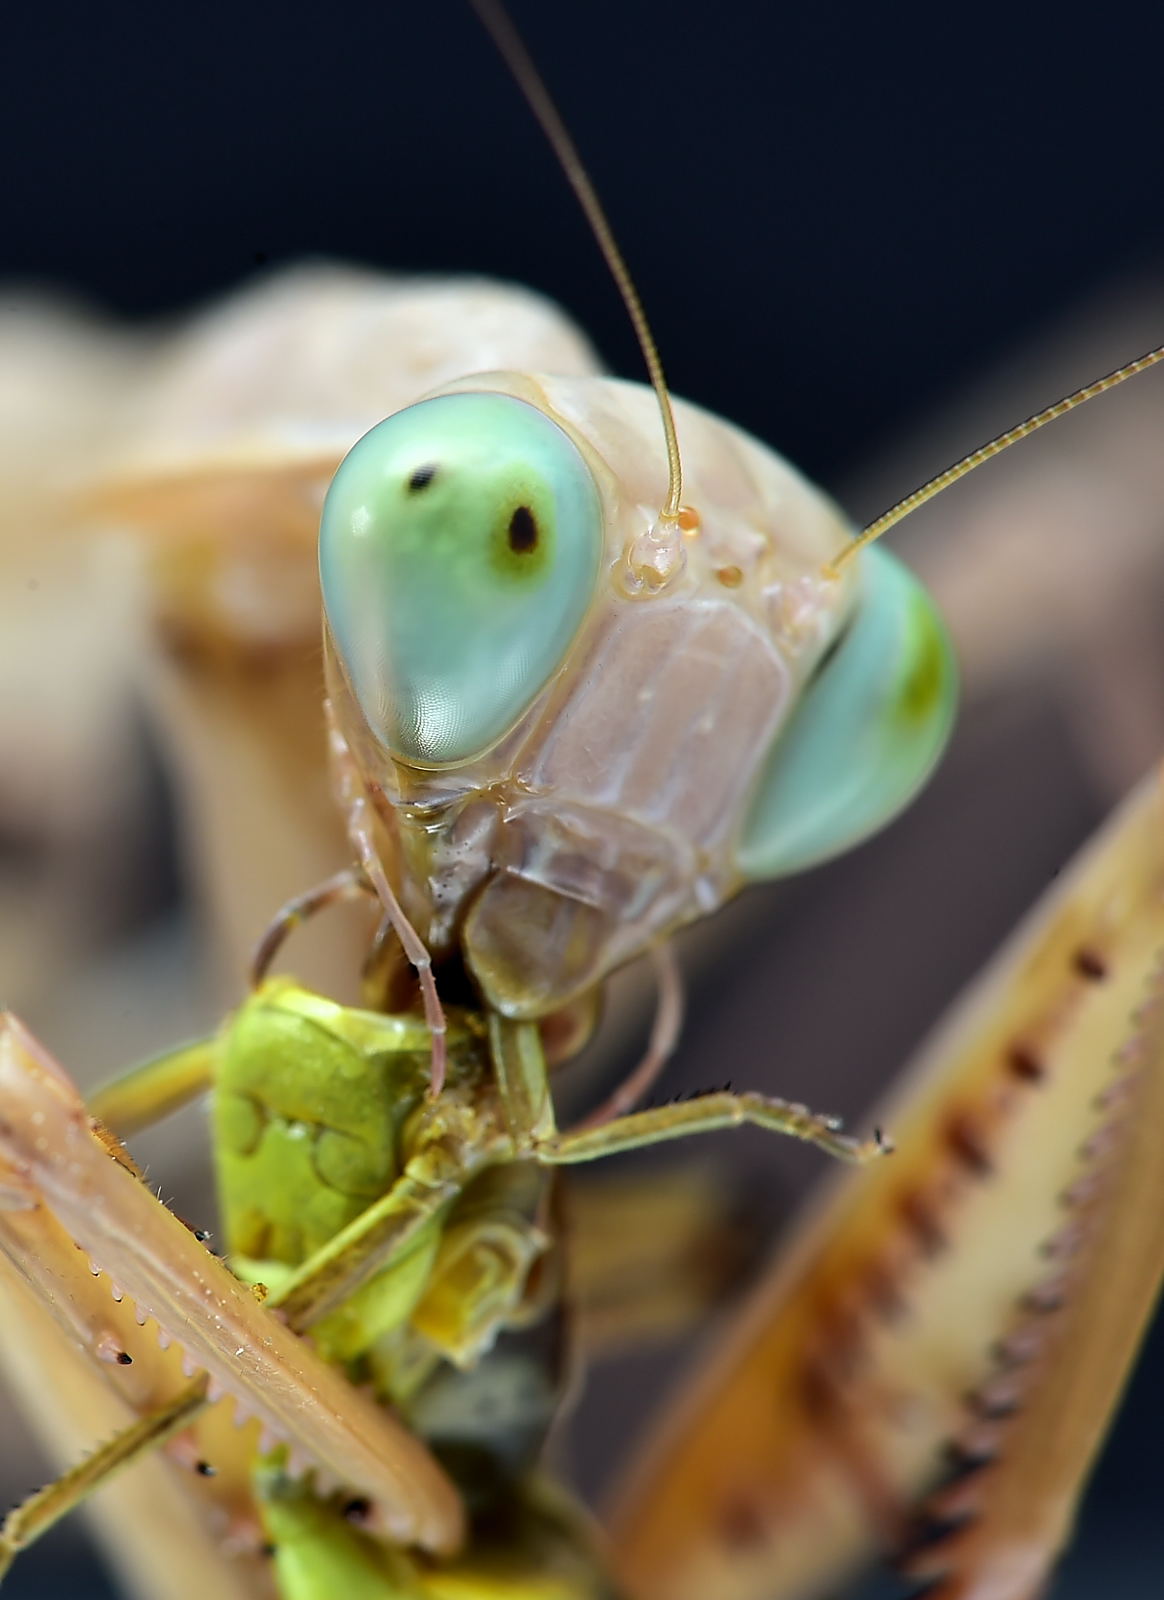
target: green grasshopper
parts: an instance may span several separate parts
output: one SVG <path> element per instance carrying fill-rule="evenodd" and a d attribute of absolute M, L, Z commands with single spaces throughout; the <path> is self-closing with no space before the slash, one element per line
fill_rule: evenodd
<path fill-rule="evenodd" d="M 649 392 L 513 375 L 463 381 L 381 425 L 348 458 L 324 515 L 323 568 L 334 749 L 348 825 L 362 871 L 420 976 L 427 1020 L 340 1008 L 293 986 L 261 987 L 215 1044 L 163 1060 L 97 1099 L 97 1120 L 123 1132 L 214 1082 L 223 1211 L 234 1268 L 261 1289 L 261 1305 L 149 1198 L 127 1157 L 89 1121 L 58 1072 L 14 1025 L 5 1038 L 4 1224 L 9 1253 L 32 1280 L 65 1284 L 53 1306 L 120 1380 L 146 1360 L 105 1300 L 84 1300 L 66 1269 L 74 1240 L 164 1332 L 262 1420 L 252 1492 L 218 1452 L 177 1442 L 210 1500 L 231 1488 L 230 1535 L 245 1545 L 251 1492 L 263 1533 L 243 1559 L 259 1563 L 265 1538 L 283 1595 L 311 1597 L 362 1584 L 368 1594 L 605 1593 L 606 1582 L 574 1520 L 528 1472 L 553 1406 L 554 1385 L 512 1396 L 504 1362 L 538 1381 L 553 1369 L 520 1349 L 554 1314 L 552 1233 L 540 1169 L 744 1120 L 808 1136 L 837 1155 L 873 1155 L 798 1106 L 727 1093 L 619 1118 L 666 1054 L 659 1048 L 592 1128 L 556 1132 L 540 1033 L 584 1003 L 608 972 L 753 879 L 795 869 L 859 839 L 906 801 L 933 763 L 949 725 L 951 671 L 941 632 L 911 579 L 876 554 L 856 573 L 832 510 L 742 436 L 691 408 L 678 408 L 692 504 L 681 501 L 677 453 L 665 488 Z M 35 1532 L 112 1467 L 187 1426 L 212 1394 L 203 1379 L 146 1405 L 143 1421 L 15 1517 L 13 1544 Z M 601 692 L 606 683 L 642 682 L 644 771 L 622 772 L 612 792 L 601 741 L 619 707 Z M 764 482 L 756 504 L 801 496 L 790 546 L 757 545 L 751 515 L 732 518 L 747 478 Z M 679 711 L 696 705 L 700 734 L 730 740 L 738 757 L 683 783 L 659 781 L 692 755 Z M 486 1011 L 449 1014 L 448 1054 L 431 958 L 472 976 Z M 462 1535 L 458 1497 L 419 1439 L 447 1458 L 474 1522 L 465 1557 L 431 1567 L 410 1546 L 448 1558 Z M 1027 423 L 941 478 L 942 483 L 1031 428 Z M 520 1427 L 497 1424 L 496 1393 L 514 1402 Z M 472 1405 L 477 1381 L 495 1413 L 487 1430 Z M 735 453 L 744 470 L 719 490 L 719 466 Z M 369 616 L 391 619 L 387 648 L 375 642 Z M 675 670 L 652 679 L 645 667 L 669 655 Z M 278 1329 L 310 1330 L 316 1354 Z M 480 674 L 480 660 L 506 660 L 496 679 Z"/>
<path fill-rule="evenodd" d="M 431 1035 L 422 1022 L 338 1006 L 281 979 L 261 984 L 217 1040 L 161 1058 L 102 1092 L 88 1113 L 61 1072 L 12 1021 L 2 1034 L 3 1241 L 18 1272 L 50 1293 L 53 1311 L 128 1393 L 142 1417 L 72 1474 L 13 1514 L 3 1536 L 8 1558 L 109 1473 L 188 1425 L 202 1406 L 225 1395 L 264 1425 L 255 1477 L 258 1506 L 284 1597 L 307 1600 L 341 1583 L 367 1595 L 473 1594 L 514 1593 L 608 1594 L 605 1581 L 582 1568 L 548 1490 L 523 1486 L 555 1408 L 555 1390 L 521 1346 L 529 1336 L 553 1340 L 559 1300 L 545 1170 L 744 1120 L 811 1139 L 836 1155 L 860 1159 L 877 1151 L 841 1135 L 832 1121 L 757 1095 L 713 1094 L 567 1133 L 557 1132 L 537 1026 L 471 1012 L 454 1016 L 449 1075 L 438 1098 L 428 1094 Z M 234 1277 L 152 1196 L 108 1129 L 131 1131 L 211 1087 L 221 1206 Z M 464 1537 L 457 1492 L 417 1440 L 334 1376 L 337 1368 L 434 1446 L 485 1529 L 470 1539 L 466 1566 L 429 1583 L 396 1545 L 450 1554 Z M 182 1453 L 231 1512 L 231 1540 L 246 1539 L 237 1472 L 183 1438 Z M 184 1371 L 210 1374 L 167 1395 L 142 1397 L 143 1345 L 180 1346 Z M 394 1541 L 389 1550 L 347 1525 L 355 1509 L 369 1530 Z M 316 1356 L 292 1336 L 309 1330 Z M 257 1302 L 237 1280 L 262 1285 Z M 340 1500 L 322 1492 L 338 1480 Z"/>

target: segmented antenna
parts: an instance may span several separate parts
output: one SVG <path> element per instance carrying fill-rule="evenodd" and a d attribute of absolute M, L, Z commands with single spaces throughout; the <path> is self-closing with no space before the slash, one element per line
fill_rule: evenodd
<path fill-rule="evenodd" d="M 867 526 L 825 569 L 827 576 L 834 577 L 866 546 L 970 472 L 1052 421 L 1152 366 L 1164 358 L 1163 344 L 1077 390 L 1000 434 L 940 472 L 897 502 Z"/>
<path fill-rule="evenodd" d="M 639 295 L 594 186 L 571 137 L 539 71 L 500 0 L 469 0 L 470 5 L 495 44 L 548 140 L 582 208 L 616 284 L 636 334 L 661 413 L 669 471 L 668 496 L 660 516 L 667 522 L 677 522 L 682 499 L 682 467 L 673 411 L 659 354 Z"/>

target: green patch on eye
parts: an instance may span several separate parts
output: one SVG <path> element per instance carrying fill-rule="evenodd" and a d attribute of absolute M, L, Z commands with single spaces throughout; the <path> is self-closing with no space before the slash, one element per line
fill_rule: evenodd
<path fill-rule="evenodd" d="M 904 676 L 897 698 L 897 708 L 902 724 L 914 726 L 930 722 L 939 711 L 949 690 L 950 666 L 950 647 L 947 634 L 928 595 L 919 587 L 912 600 L 906 625 L 912 636 L 905 658 Z"/>
<path fill-rule="evenodd" d="M 956 665 L 945 628 L 929 596 L 908 570 L 884 549 L 875 548 L 862 555 L 861 590 L 849 628 L 804 691 L 767 757 L 737 849 L 737 863 L 746 877 L 759 879 L 784 875 L 822 861 L 858 843 L 892 819 L 917 794 L 937 762 L 951 731 L 956 701 Z"/>
<path fill-rule="evenodd" d="M 538 471 L 519 462 L 467 464 L 463 459 L 442 465 L 439 459 L 408 472 L 407 459 L 399 471 L 397 504 L 386 494 L 376 509 L 385 537 L 392 539 L 398 560 L 412 562 L 418 570 L 423 563 L 438 560 L 444 581 L 451 589 L 459 584 L 466 594 L 495 578 L 505 584 L 534 585 L 552 568 L 556 541 L 554 489 Z"/>
<path fill-rule="evenodd" d="M 341 465 L 325 502 L 320 538 L 320 570 L 325 608 L 335 643 L 368 724 L 389 750 L 406 761 L 435 765 L 455 764 L 484 752 L 510 729 L 560 665 L 569 649 L 595 590 L 604 539 L 601 506 L 595 482 L 572 439 L 539 409 L 505 394 L 459 393 L 418 403 L 386 420 L 359 441 Z"/>

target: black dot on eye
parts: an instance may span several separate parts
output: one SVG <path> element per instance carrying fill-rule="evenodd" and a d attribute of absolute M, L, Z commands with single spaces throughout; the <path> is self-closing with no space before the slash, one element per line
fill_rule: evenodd
<path fill-rule="evenodd" d="M 529 553 L 536 549 L 538 541 L 538 526 L 532 510 L 525 506 L 519 506 L 514 511 L 511 517 L 508 530 L 508 541 L 511 551 L 520 554 Z"/>
<path fill-rule="evenodd" d="M 371 1513 L 371 1504 L 366 1498 L 357 1497 L 346 1501 L 342 1507 L 342 1514 L 345 1519 L 357 1525 L 367 1521 Z"/>
<path fill-rule="evenodd" d="M 194 1469 L 197 1475 L 206 1478 L 211 1478 L 217 1476 L 217 1470 L 211 1463 L 204 1460 L 199 1460 L 195 1465 Z"/>
<path fill-rule="evenodd" d="M 414 470 L 408 480 L 408 489 L 410 493 L 417 493 L 428 487 L 436 476 L 437 468 L 435 464 L 427 464 Z"/>

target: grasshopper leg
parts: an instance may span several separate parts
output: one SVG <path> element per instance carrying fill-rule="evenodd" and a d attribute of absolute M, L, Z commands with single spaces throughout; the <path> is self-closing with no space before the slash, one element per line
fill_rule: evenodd
<path fill-rule="evenodd" d="M 537 1141 L 534 1152 L 537 1160 L 552 1165 L 581 1163 L 678 1138 L 749 1124 L 810 1142 L 834 1157 L 860 1164 L 887 1153 L 891 1148 L 878 1131 L 871 1140 L 862 1141 L 843 1133 L 836 1118 L 813 1113 L 802 1105 L 752 1092 L 738 1093 L 722 1090 L 634 1113 L 596 1127 L 586 1127 Z"/>
<path fill-rule="evenodd" d="M 120 1470 L 129 1466 L 190 1424 L 206 1404 L 206 1379 L 195 1380 L 167 1402 L 128 1425 L 48 1485 L 33 1493 L 11 1510 L 0 1526 L 0 1579 L 7 1572 L 15 1557 L 51 1529 L 56 1523 L 88 1499 L 89 1495 L 104 1486 Z"/>
<path fill-rule="evenodd" d="M 866 1142 L 844 1134 L 837 1118 L 812 1112 L 803 1105 L 753 1092 L 715 1092 L 607 1120 L 616 1106 L 631 1103 L 643 1089 L 639 1068 L 601 1109 L 574 1130 L 558 1133 L 555 1123 L 541 1042 L 535 1024 L 515 1022 L 491 1014 L 489 1020 L 491 1054 L 506 1121 L 517 1149 L 548 1165 L 575 1164 L 674 1139 L 750 1124 L 810 1142 L 840 1160 L 861 1163 L 887 1153 L 892 1147 L 878 1132 Z"/>
<path fill-rule="evenodd" d="M 444 1176 L 434 1172 L 423 1156 L 410 1162 L 385 1196 L 376 1201 L 302 1265 L 265 1302 L 270 1309 L 277 1309 L 285 1323 L 297 1332 L 308 1329 L 353 1294 L 374 1275 L 386 1269 L 413 1247 L 420 1234 L 458 1197 L 473 1169 Z"/>
<path fill-rule="evenodd" d="M 121 1138 L 127 1138 L 172 1114 L 208 1090 L 212 1084 L 215 1068 L 216 1041 L 212 1036 L 166 1052 L 143 1063 L 97 1089 L 87 1103 L 90 1114 Z"/>

